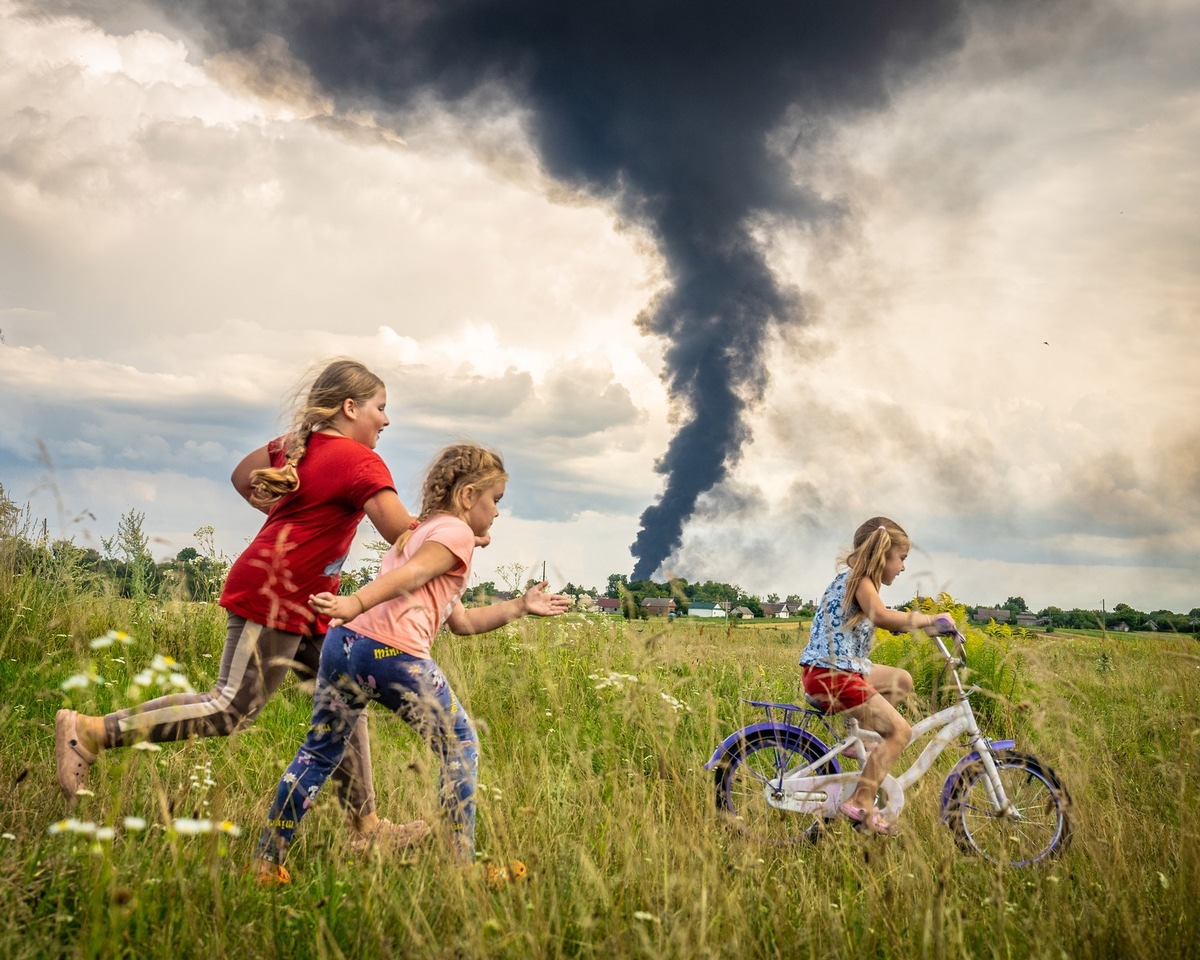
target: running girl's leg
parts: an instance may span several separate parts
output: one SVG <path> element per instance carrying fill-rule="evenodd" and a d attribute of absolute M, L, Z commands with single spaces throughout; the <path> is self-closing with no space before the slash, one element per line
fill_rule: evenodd
<path fill-rule="evenodd" d="M 345 752 L 331 776 L 335 783 L 338 798 L 354 822 L 355 828 L 369 832 L 377 825 L 375 797 L 367 712 L 363 710 L 360 714 L 347 742 Z M 296 676 L 303 681 L 313 682 L 318 673 L 324 637 L 304 637 L 295 652 Z"/>
<path fill-rule="evenodd" d="M 65 796 L 73 802 L 100 750 L 147 740 L 154 742 L 173 741 L 191 737 L 224 736 L 252 724 L 268 698 L 276 691 L 291 665 L 300 639 L 299 635 L 269 629 L 229 613 L 226 639 L 216 688 L 206 693 L 182 693 L 160 697 L 132 709 L 117 711 L 102 717 L 85 715 L 69 709 L 58 710 L 55 723 L 56 777 Z"/>
<path fill-rule="evenodd" d="M 475 799 L 478 771 L 478 739 L 472 723 L 435 660 L 417 658 L 364 637 L 354 645 L 350 655 L 355 682 L 369 696 L 400 715 L 426 742 L 441 761 L 440 804 L 456 839 L 457 854 L 468 863 L 474 859 Z"/>
<path fill-rule="evenodd" d="M 281 863 L 301 820 L 322 787 L 342 759 L 348 740 L 368 702 L 368 694 L 355 683 L 349 669 L 349 651 L 356 639 L 364 643 L 364 639 L 338 626 L 327 634 L 323 645 L 316 685 L 312 721 L 306 739 L 279 782 L 268 816 L 267 826 L 260 838 L 256 852 L 258 859 Z"/>
<path fill-rule="evenodd" d="M 103 747 L 129 746 L 138 741 L 165 742 L 197 737 L 226 736 L 251 726 L 267 701 L 276 691 L 292 666 L 301 639 L 299 635 L 271 629 L 230 613 L 217 685 L 209 692 L 172 694 L 149 701 L 137 707 L 110 713 L 103 717 L 104 734 Z"/>

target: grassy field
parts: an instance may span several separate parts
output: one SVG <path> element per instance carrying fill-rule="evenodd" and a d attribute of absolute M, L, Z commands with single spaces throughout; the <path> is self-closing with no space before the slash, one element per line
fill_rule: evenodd
<path fill-rule="evenodd" d="M 935 809 L 952 752 L 909 794 L 901 839 L 880 841 L 838 827 L 819 844 L 769 849 L 734 833 L 714 815 L 710 775 L 701 768 L 719 739 L 751 718 L 738 698 L 795 699 L 798 626 L 750 629 L 710 622 L 636 623 L 578 618 L 523 622 L 483 638 L 441 638 L 434 651 L 480 727 L 482 748 L 479 841 L 482 858 L 524 860 L 528 879 L 493 890 L 476 870 L 452 867 L 436 842 L 404 857 L 354 854 L 347 845 L 340 812 L 330 795 L 306 820 L 289 862 L 295 879 L 290 888 L 260 889 L 241 876 L 277 777 L 303 736 L 311 702 L 291 680 L 251 730 L 234 738 L 113 752 L 99 761 L 75 816 L 112 838 L 47 829 L 65 815 L 53 771 L 53 716 L 65 703 L 94 713 L 127 703 L 127 687 L 157 654 L 170 655 L 197 689 L 215 680 L 224 616 L 217 607 L 95 598 L 69 584 L 8 579 L 0 595 L 0 947 L 3 957 L 888 957 L 1151 958 L 1183 956 L 1200 945 L 1200 644 L 1161 636 L 1039 636 L 1004 654 L 1012 684 L 989 712 L 988 731 L 1016 739 L 1056 769 L 1072 794 L 1073 843 L 1063 858 L 1030 870 L 995 867 L 960 853 Z M 394 819 L 436 818 L 430 758 L 402 723 L 377 712 L 371 724 L 381 813 Z M 134 643 L 92 651 L 88 641 L 113 629 L 128 631 Z M 231 829 L 192 834 L 176 818 L 233 823 Z M 921 644 L 900 642 L 885 652 L 894 660 L 912 656 Z M 108 682 L 82 684 L 64 693 L 63 681 L 93 673 Z"/>

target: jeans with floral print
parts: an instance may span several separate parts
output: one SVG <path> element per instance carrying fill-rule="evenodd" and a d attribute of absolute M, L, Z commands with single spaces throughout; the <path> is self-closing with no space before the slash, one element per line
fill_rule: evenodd
<path fill-rule="evenodd" d="M 329 630 L 322 648 L 310 732 L 279 783 L 257 851 L 259 856 L 280 863 L 302 818 L 343 755 L 350 734 L 367 703 L 374 701 L 398 714 L 424 739 L 441 761 L 440 805 L 457 837 L 459 855 L 468 860 L 474 857 L 475 807 L 478 761 L 477 735 L 472 723 L 435 660 L 414 657 L 341 626 Z"/>

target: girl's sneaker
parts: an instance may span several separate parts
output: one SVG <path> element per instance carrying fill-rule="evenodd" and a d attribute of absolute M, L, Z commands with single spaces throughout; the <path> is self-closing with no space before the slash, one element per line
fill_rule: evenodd
<path fill-rule="evenodd" d="M 251 876 L 252 880 L 259 886 L 268 887 L 287 885 L 291 882 L 290 872 L 281 864 L 276 864 L 263 860 L 257 860 L 243 871 Z"/>
<path fill-rule="evenodd" d="M 511 860 L 504 864 L 498 864 L 490 862 L 485 863 L 485 875 L 488 885 L 493 888 L 498 888 L 506 885 L 511 882 L 523 881 L 527 876 L 527 870 L 525 864 L 519 860 Z"/>

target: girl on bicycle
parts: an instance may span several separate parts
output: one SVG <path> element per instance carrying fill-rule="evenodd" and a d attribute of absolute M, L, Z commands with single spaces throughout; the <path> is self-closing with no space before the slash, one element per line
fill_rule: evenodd
<path fill-rule="evenodd" d="M 215 688 L 208 692 L 172 694 L 101 717 L 59 709 L 55 723 L 57 779 L 66 798 L 73 802 L 100 750 L 128 746 L 139 741 L 160 742 L 229 735 L 250 726 L 291 669 L 307 681 L 315 674 L 328 621 L 324 613 L 308 608 L 307 598 L 316 591 L 339 589 L 341 570 L 362 516 L 368 516 L 381 536 L 394 543 L 413 521 L 399 498 L 387 466 L 374 450 L 382 430 L 389 424 L 384 383 L 358 361 L 339 358 L 327 364 L 298 396 L 289 433 L 251 452 L 235 467 L 231 479 L 236 491 L 268 517 L 256 537 L 231 566 L 219 603 L 227 612 L 227 634 Z M 369 836 L 403 842 L 428 832 L 423 823 L 399 826 L 377 817 L 366 723 L 354 729 L 351 746 L 336 773 L 340 795 L 360 840 Z"/>
<path fill-rule="evenodd" d="M 840 562 L 846 566 L 826 589 L 812 622 L 808 644 L 801 655 L 802 681 L 806 695 L 829 713 L 846 711 L 864 727 L 878 733 L 883 738 L 868 757 L 854 793 L 839 806 L 842 814 L 865 829 L 888 836 L 899 831 L 874 808 L 878 787 L 910 740 L 911 728 L 895 707 L 913 691 L 913 679 L 906 670 L 872 663 L 868 657 L 877 627 L 898 633 L 919 628 L 940 632 L 955 627 L 951 616 L 895 611 L 882 604 L 879 585 L 891 585 L 904 567 L 912 541 L 900 526 L 886 517 L 873 517 L 855 531 L 852 551 Z"/>
<path fill-rule="evenodd" d="M 321 655 L 310 733 L 278 784 L 252 868 L 253 875 L 264 884 L 288 883 L 291 879 L 282 862 L 301 819 L 346 749 L 348 739 L 372 700 L 395 712 L 421 736 L 441 761 L 441 806 L 454 834 L 453 852 L 464 862 L 473 861 L 478 750 L 474 726 L 431 654 L 433 639 L 444 623 L 454 634 L 471 635 L 493 630 L 527 614 L 546 616 L 565 613 L 570 598 L 544 593 L 546 581 L 529 588 L 522 597 L 467 610 L 459 599 L 468 584 L 475 541 L 488 535 L 508 480 L 500 456 L 474 444 L 448 446 L 434 461 L 424 482 L 420 520 L 383 558 L 379 577 L 350 597 L 322 591 L 308 599 L 313 611 L 334 619 Z"/>

